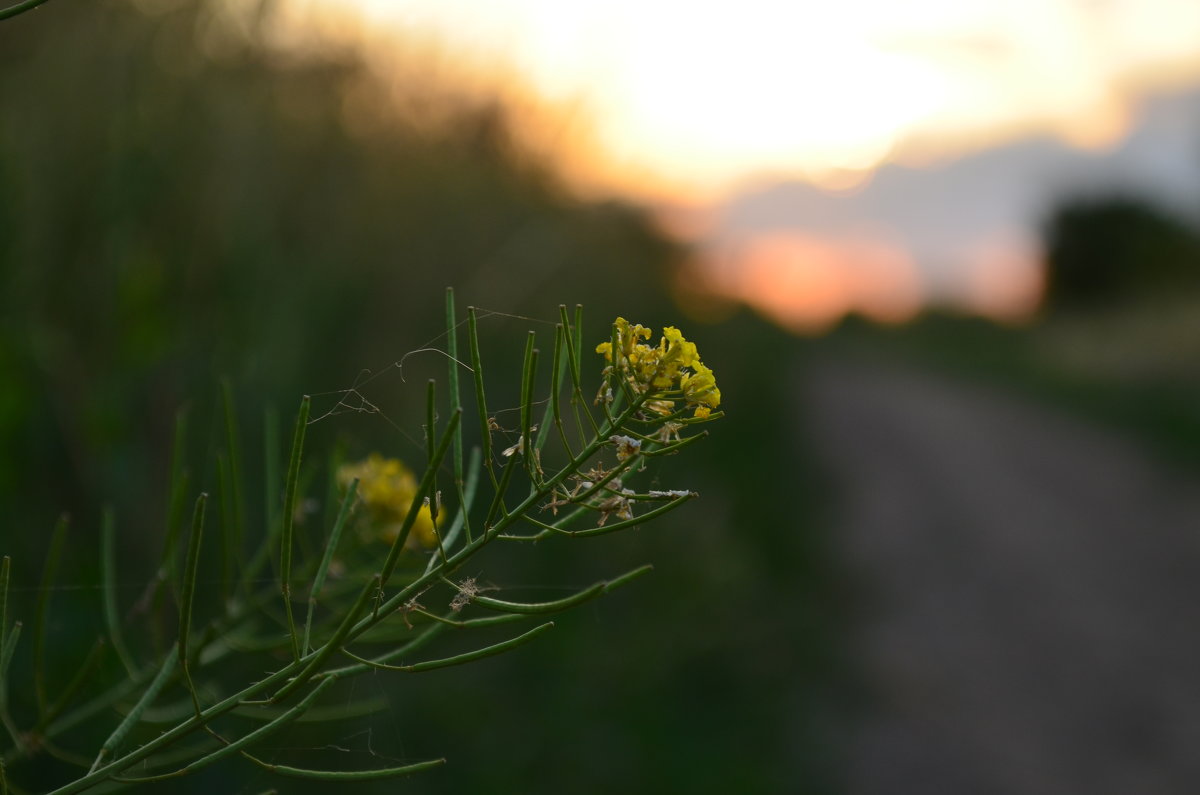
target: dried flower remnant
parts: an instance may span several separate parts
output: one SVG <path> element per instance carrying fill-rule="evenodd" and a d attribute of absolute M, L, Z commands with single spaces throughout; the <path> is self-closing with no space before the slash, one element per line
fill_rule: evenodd
<path fill-rule="evenodd" d="M 477 584 L 475 578 L 471 577 L 463 580 L 457 584 L 457 592 L 450 603 L 450 608 L 455 612 L 459 612 L 471 602 L 481 589 Z"/>
<path fill-rule="evenodd" d="M 656 433 L 655 437 L 658 442 L 665 445 L 673 441 L 681 441 L 679 431 L 685 427 L 683 423 L 672 421 L 666 421 L 659 429 Z"/>
<path fill-rule="evenodd" d="M 630 490 L 621 488 L 619 492 L 601 501 L 596 507 L 601 512 L 596 526 L 603 526 L 607 521 L 610 515 L 615 515 L 620 520 L 631 520 L 633 516 L 631 502 L 628 496 L 635 493 Z"/>
<path fill-rule="evenodd" d="M 610 441 L 616 446 L 616 451 L 618 460 L 623 461 L 639 453 L 642 445 L 642 441 L 632 437 L 623 435 L 615 435 L 610 437 Z"/>

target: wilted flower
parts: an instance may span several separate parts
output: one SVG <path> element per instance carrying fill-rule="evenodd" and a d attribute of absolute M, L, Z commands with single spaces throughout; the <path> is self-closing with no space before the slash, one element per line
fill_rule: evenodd
<path fill-rule="evenodd" d="M 619 489 L 621 490 L 604 499 L 595 507 L 599 510 L 600 514 L 597 524 L 602 527 L 607 521 L 610 515 L 614 515 L 620 520 L 629 520 L 633 518 L 632 506 L 628 495 L 635 493 L 628 489 Z"/>
<path fill-rule="evenodd" d="M 642 443 L 641 441 L 632 437 L 623 435 L 614 435 L 608 440 L 616 446 L 618 460 L 625 460 L 640 452 Z"/>

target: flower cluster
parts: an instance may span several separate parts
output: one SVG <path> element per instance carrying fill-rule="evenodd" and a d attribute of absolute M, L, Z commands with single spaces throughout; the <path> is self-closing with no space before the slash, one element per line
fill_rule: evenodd
<path fill-rule="evenodd" d="M 650 339 L 652 330 L 618 317 L 614 324 L 617 349 L 614 356 L 613 341 L 602 342 L 596 349 L 610 364 L 604 373 L 609 374 L 614 367 L 634 391 L 649 397 L 645 405 L 650 410 L 663 415 L 677 411 L 676 401 L 681 398 L 685 401 L 685 408 L 694 409 L 694 418 L 706 418 L 720 405 L 721 397 L 713 372 L 702 363 L 695 344 L 686 340 L 676 327 L 666 326 L 657 347 L 641 341 Z"/>
<path fill-rule="evenodd" d="M 418 483 L 413 473 L 399 459 L 385 458 L 374 452 L 364 461 L 342 465 L 337 472 L 338 483 L 345 490 L 356 477 L 359 481 L 357 492 L 359 500 L 368 510 L 370 536 L 394 543 L 418 490 Z M 437 544 L 430 508 L 427 501 L 419 509 L 407 543 L 409 546 L 429 548 Z"/>

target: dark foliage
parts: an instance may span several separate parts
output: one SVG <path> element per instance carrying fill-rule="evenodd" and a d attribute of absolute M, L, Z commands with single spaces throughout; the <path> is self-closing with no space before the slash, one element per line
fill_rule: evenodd
<path fill-rule="evenodd" d="M 1088 307 L 1109 306 L 1177 289 L 1200 287 L 1200 238 L 1194 225 L 1151 202 L 1128 195 L 1066 200 L 1054 210 L 1044 225 L 1047 283 L 1046 300 L 1049 307 Z"/>

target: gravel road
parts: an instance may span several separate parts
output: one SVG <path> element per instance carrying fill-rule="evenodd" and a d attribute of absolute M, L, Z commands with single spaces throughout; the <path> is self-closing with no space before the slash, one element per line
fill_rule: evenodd
<path fill-rule="evenodd" d="M 847 791 L 856 795 L 904 793 L 1138 794 L 1200 792 L 1200 481 L 1174 473 L 1130 440 L 996 390 L 889 366 L 832 361 L 816 366 L 807 379 L 806 421 L 839 500 L 831 531 L 854 597 L 848 634 L 855 679 L 865 689 L 864 705 L 850 733 L 846 766 Z"/>

